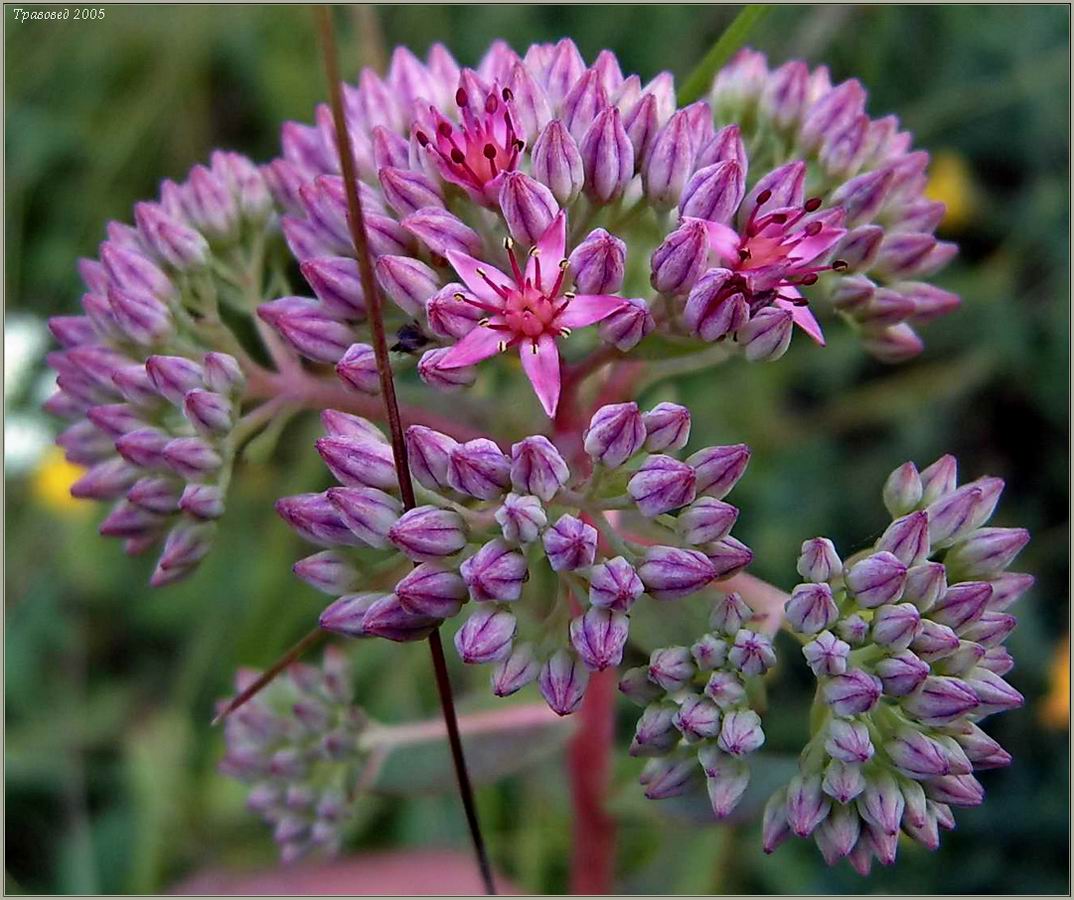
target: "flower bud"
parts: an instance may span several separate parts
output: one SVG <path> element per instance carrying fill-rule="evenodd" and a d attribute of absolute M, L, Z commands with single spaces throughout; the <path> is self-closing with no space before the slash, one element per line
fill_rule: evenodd
<path fill-rule="evenodd" d="M 829 756 L 847 763 L 865 763 L 874 755 L 874 748 L 870 739 L 868 727 L 863 722 L 832 719 L 828 726 L 827 736 L 824 746 Z"/>
<path fill-rule="evenodd" d="M 510 653 L 513 639 L 517 628 L 517 622 L 514 615 L 504 610 L 493 607 L 479 607 L 470 614 L 467 620 L 455 635 L 455 645 L 461 659 L 468 664 L 478 664 L 506 658 Z"/>
<path fill-rule="evenodd" d="M 164 458 L 164 449 L 172 442 L 169 434 L 157 428 L 147 427 L 130 431 L 116 439 L 114 445 L 117 452 L 127 461 L 133 465 L 145 468 L 159 468 L 170 463 Z M 179 474 L 186 478 L 185 472 L 201 472 L 200 466 L 204 464 L 207 472 L 213 468 L 212 448 L 195 438 L 187 438 L 185 444 L 176 445 L 173 451 L 179 466 L 186 461 L 186 454 L 190 454 L 189 464 Z M 221 460 L 217 457 L 215 465 L 219 465 Z"/>
<path fill-rule="evenodd" d="M 550 190 L 553 197 L 561 206 L 568 206 L 578 197 L 585 180 L 582 157 L 574 138 L 559 119 L 552 119 L 545 127 L 532 147 L 531 155 L 533 176 Z"/>
<path fill-rule="evenodd" d="M 691 422 L 689 410 L 677 404 L 665 403 L 658 404 L 642 416 L 647 436 L 645 447 L 650 451 L 673 450 L 681 449 L 688 442 Z"/>
<path fill-rule="evenodd" d="M 718 541 L 726 537 L 737 520 L 739 511 L 736 507 L 711 497 L 701 497 L 679 513 L 676 522 L 676 529 L 685 543 L 696 546 Z"/>
<path fill-rule="evenodd" d="M 981 662 L 981 667 L 993 672 L 1001 676 L 1005 675 L 1013 669 L 1014 665 L 1013 659 L 1008 651 L 1002 647 L 992 647 L 987 650 Z"/>
<path fill-rule="evenodd" d="M 946 570 L 943 564 L 936 562 L 927 562 L 907 570 L 907 577 L 903 593 L 903 599 L 912 603 L 922 612 L 928 612 L 939 597 L 947 591 Z"/>
<path fill-rule="evenodd" d="M 930 619 L 923 619 L 921 623 L 921 631 L 911 644 L 911 649 L 926 662 L 931 663 L 958 650 L 959 638 L 949 626 L 935 622 Z"/>
<path fill-rule="evenodd" d="M 963 750 L 966 756 L 977 770 L 985 770 L 1002 767 L 1010 764 L 1011 756 L 993 739 L 984 732 L 978 725 L 971 723 L 966 723 L 957 730 L 953 732 L 953 736 Z"/>
<path fill-rule="evenodd" d="M 577 292 L 585 294 L 613 294 L 622 288 L 625 270 L 626 244 L 600 227 L 592 231 L 571 253 L 569 270 Z"/>
<path fill-rule="evenodd" d="M 719 709 L 710 699 L 691 694 L 686 697 L 673 717 L 672 724 L 688 742 L 693 743 L 709 738 L 716 738 L 720 732 L 721 715 Z"/>
<path fill-rule="evenodd" d="M 717 446 L 705 448 L 690 456 L 685 462 L 695 469 L 696 479 L 695 486 L 698 494 L 722 499 L 727 495 L 742 476 L 750 460 L 750 448 L 744 444 Z"/>
<path fill-rule="evenodd" d="M 907 361 L 922 353 L 925 344 L 906 322 L 877 329 L 868 329 L 862 332 L 862 342 L 864 349 L 884 364 L 899 364 Z"/>
<path fill-rule="evenodd" d="M 841 805 L 834 805 L 827 816 L 817 827 L 813 834 L 815 840 L 827 864 L 831 866 L 851 853 L 861 834 L 861 822 L 855 809 Z"/>
<path fill-rule="evenodd" d="M 813 831 L 826 817 L 831 807 L 831 801 L 824 793 L 821 786 L 821 777 L 815 776 L 805 777 L 801 775 L 795 775 L 787 786 L 787 819 L 790 830 L 800 837 L 808 837 Z"/>
<path fill-rule="evenodd" d="M 785 615 L 787 620 L 796 631 L 803 634 L 815 634 L 829 628 L 838 618 L 838 609 L 833 599 L 830 587 L 824 583 L 814 583 L 796 585 L 786 606 Z"/>
<path fill-rule="evenodd" d="M 426 488 L 433 491 L 445 490 L 449 485 L 447 477 L 451 452 L 458 444 L 453 438 L 421 425 L 412 425 L 407 428 L 406 433 L 407 454 L 412 474 Z"/>
<path fill-rule="evenodd" d="M 893 776 L 885 772 L 867 778 L 865 789 L 858 804 L 858 812 L 864 820 L 886 835 L 897 835 L 905 806 L 903 797 L 898 785 Z"/>
<path fill-rule="evenodd" d="M 183 523 L 173 528 L 167 535 L 162 552 L 150 580 L 150 586 L 161 587 L 179 580 L 187 575 L 210 551 L 216 527 L 214 523 Z"/>
<path fill-rule="evenodd" d="M 193 389 L 203 387 L 202 370 L 198 364 L 183 357 L 155 355 L 149 357 L 145 364 L 145 370 L 155 391 L 177 407 L 182 407 L 186 393 Z"/>
<path fill-rule="evenodd" d="M 966 683 L 954 678 L 939 676 L 928 676 L 919 690 L 903 699 L 903 709 L 926 725 L 934 726 L 947 724 L 976 709 L 979 705 L 978 697 Z"/>
<path fill-rule="evenodd" d="M 984 790 L 978 781 L 971 775 L 948 775 L 929 780 L 925 785 L 925 791 L 929 798 L 934 801 L 960 807 L 971 807 L 980 805 L 984 798 Z"/>
<path fill-rule="evenodd" d="M 874 615 L 871 632 L 873 641 L 879 645 L 897 650 L 906 650 L 916 636 L 920 628 L 920 613 L 912 603 L 901 603 L 894 605 L 885 605 L 878 608 Z"/>
<path fill-rule="evenodd" d="M 900 772 L 909 778 L 923 781 L 931 778 L 950 774 L 951 768 L 944 747 L 936 740 L 911 727 L 902 727 L 895 734 L 892 740 L 884 745 L 885 752 Z"/>
<path fill-rule="evenodd" d="M 850 716 L 868 712 L 878 701 L 882 691 L 882 685 L 879 679 L 860 669 L 850 669 L 845 674 L 833 677 L 824 687 L 825 700 L 837 715 Z"/>
<path fill-rule="evenodd" d="M 744 293 L 725 290 L 726 286 L 734 273 L 724 268 L 711 268 L 698 278 L 691 289 L 683 311 L 683 321 L 692 332 L 708 342 L 716 341 L 743 328 L 749 318 L 749 306 Z"/>
<path fill-rule="evenodd" d="M 403 509 L 397 499 L 379 489 L 362 487 L 329 488 L 327 495 L 330 502 L 351 532 L 363 542 L 371 547 L 384 548 L 389 546 L 388 536 L 391 528 L 398 520 Z"/>
<path fill-rule="evenodd" d="M 850 648 L 849 644 L 837 638 L 830 631 L 824 631 L 814 640 L 803 646 L 802 651 L 807 663 L 816 676 L 842 675 L 846 671 Z"/>
<path fill-rule="evenodd" d="M 657 209 L 669 209 L 676 205 L 692 169 L 696 152 L 690 119 L 685 109 L 679 109 L 656 135 L 642 172 L 645 194 Z"/>
<path fill-rule="evenodd" d="M 385 595 L 378 598 L 366 609 L 360 625 L 363 632 L 398 642 L 407 642 L 425 638 L 440 624 L 438 619 L 415 615 L 407 611 L 394 595 Z M 325 625 L 324 618 L 336 604 L 332 605 L 322 615 L 321 625 L 331 630 L 340 630 Z"/>
<path fill-rule="evenodd" d="M 367 306 L 356 260 L 346 257 L 329 257 L 309 258 L 300 264 L 302 274 L 324 306 L 330 313 L 347 319 L 364 320 L 366 316 Z"/>
<path fill-rule="evenodd" d="M 660 123 L 657 98 L 652 93 L 645 93 L 624 116 L 623 125 L 634 149 L 635 165 L 636 170 L 641 171 L 646 167 L 657 134 L 660 128 Z"/>
<path fill-rule="evenodd" d="M 477 327 L 479 322 L 485 315 L 484 311 L 466 302 L 460 302 L 458 295 L 464 291 L 463 285 L 453 282 L 444 286 L 426 302 L 425 314 L 431 331 L 440 336 L 458 340 L 464 337 Z"/>
<path fill-rule="evenodd" d="M 738 340 L 743 345 L 746 358 L 750 361 L 771 361 L 781 358 L 789 347 L 792 333 L 793 319 L 791 311 L 782 307 L 770 306 L 757 311 L 738 332 Z"/>
<path fill-rule="evenodd" d="M 833 543 L 827 538 L 819 537 L 803 542 L 797 564 L 798 574 L 810 581 L 816 583 L 830 582 L 837 578 L 842 571 L 843 565 Z"/>
<path fill-rule="evenodd" d="M 729 648 L 727 641 L 721 639 L 713 634 L 705 634 L 691 646 L 690 652 L 700 672 L 712 671 L 726 662 Z"/>
<path fill-rule="evenodd" d="M 588 672 L 571 653 L 565 650 L 559 650 L 543 665 L 538 677 L 538 686 L 542 695 L 552 710 L 562 717 L 575 711 L 582 701 L 588 681 Z"/>
<path fill-rule="evenodd" d="M 122 366 L 113 373 L 112 380 L 115 387 L 127 402 L 139 408 L 150 408 L 159 405 L 161 396 L 148 373 L 147 368 L 148 364 L 141 365 Z M 191 387 L 197 387 L 200 383 L 195 383 Z"/>
<path fill-rule="evenodd" d="M 786 788 L 782 787 L 775 792 L 766 803 L 763 813 L 762 834 L 762 846 L 765 853 L 770 854 L 776 850 L 791 834 L 786 815 Z"/>
<path fill-rule="evenodd" d="M 379 170 L 378 175 L 385 199 L 400 218 L 404 217 L 421 209 L 443 206 L 443 198 L 439 188 L 433 181 L 419 171 L 402 168 L 385 167 Z"/>
<path fill-rule="evenodd" d="M 584 435 L 584 449 L 594 460 L 609 468 L 618 468 L 641 449 L 646 438 L 644 422 L 636 404 L 629 402 L 603 406 L 594 414 Z"/>
<path fill-rule="evenodd" d="M 849 803 L 862 794 L 865 788 L 865 782 L 860 765 L 853 763 L 847 763 L 840 760 L 831 760 L 826 767 L 822 781 L 822 790 L 829 796 L 844 805 Z"/>
<path fill-rule="evenodd" d="M 624 352 L 631 350 L 655 329 L 655 321 L 644 300 L 639 298 L 624 298 L 623 303 L 601 322 L 598 329 L 601 340 L 612 345 Z"/>
<path fill-rule="evenodd" d="M 902 562 L 889 552 L 881 551 L 863 559 L 850 568 L 846 575 L 846 587 L 860 606 L 870 608 L 898 601 L 901 597 L 906 576 L 907 568 Z"/>
<path fill-rule="evenodd" d="M 534 495 L 546 502 L 551 501 L 560 488 L 567 483 L 570 473 L 566 463 L 554 445 L 544 436 L 537 435 L 528 437 L 512 446 L 511 451 L 510 476 L 511 484 L 519 493 Z"/>
<path fill-rule="evenodd" d="M 876 674 L 881 680 L 884 694 L 890 696 L 905 696 L 916 690 L 930 673 L 930 666 L 910 650 L 902 650 L 878 662 L 875 667 Z"/>
<path fill-rule="evenodd" d="M 498 697 L 506 697 L 516 692 L 537 678 L 540 670 L 540 666 L 531 644 L 514 644 L 509 655 L 498 661 L 492 672 L 491 681 L 493 693 Z"/>
<path fill-rule="evenodd" d="M 637 705 L 645 706 L 654 701 L 664 693 L 662 689 L 649 679 L 647 667 L 636 667 L 626 671 L 618 683 L 619 690 L 630 700 Z"/>
<path fill-rule="evenodd" d="M 957 630 L 979 619 L 984 611 L 991 596 L 992 586 L 986 582 L 965 582 L 950 586 L 940 599 L 933 605 L 928 614 L 931 620 Z"/>
<path fill-rule="evenodd" d="M 427 207 L 416 211 L 403 218 L 401 224 L 409 232 L 416 237 L 437 256 L 446 257 L 448 249 L 474 256 L 482 251 L 482 241 L 480 235 L 450 212 L 439 207 Z"/>
<path fill-rule="evenodd" d="M 765 738 L 759 715 L 751 709 L 733 710 L 724 714 L 717 744 L 720 749 L 735 757 L 740 757 L 756 751 L 764 742 Z"/>
<path fill-rule="evenodd" d="M 649 594 L 656 600 L 672 600 L 687 596 L 701 589 L 716 577 L 716 568 L 703 553 L 693 550 L 664 546 L 657 546 L 649 549 L 637 571 Z"/>
<path fill-rule="evenodd" d="M 502 540 L 494 539 L 486 544 L 461 564 L 460 572 L 469 590 L 471 598 L 476 601 L 491 601 L 504 602 L 517 600 L 521 594 L 522 585 L 529 577 L 526 559 L 522 554 L 506 545 Z"/>
<path fill-rule="evenodd" d="M 693 217 L 726 225 L 731 222 L 745 195 L 745 173 L 737 161 L 721 161 L 697 170 L 690 178 L 683 189 L 679 206 L 680 217 Z"/>
<path fill-rule="evenodd" d="M 593 606 L 609 609 L 618 612 L 627 612 L 644 591 L 644 585 L 634 568 L 622 557 L 616 557 L 593 567 L 590 573 L 589 601 Z"/>
<path fill-rule="evenodd" d="M 961 637 L 966 641 L 972 641 L 987 649 L 999 646 L 1014 629 L 1017 625 L 1017 621 L 1014 616 L 992 611 L 986 611 L 978 620 L 960 630 Z"/>
<path fill-rule="evenodd" d="M 336 372 L 345 385 L 358 392 L 373 395 L 380 394 L 380 376 L 374 349 L 369 345 L 361 343 L 354 343 L 345 352 L 336 365 Z"/>
<path fill-rule="evenodd" d="M 711 744 L 705 744 L 698 750 L 698 757 L 706 776 L 706 786 L 713 812 L 717 818 L 725 818 L 734 810 L 749 784 L 750 774 L 748 765 L 743 761 L 723 753 Z"/>
<path fill-rule="evenodd" d="M 627 484 L 627 491 L 644 516 L 652 518 L 690 503 L 695 495 L 694 485 L 695 474 L 690 466 L 671 457 L 662 455 L 649 455 Z"/>
<path fill-rule="evenodd" d="M 606 668 L 617 665 L 622 661 L 623 651 L 628 634 L 629 620 L 625 614 L 614 610 L 591 606 L 583 615 L 572 620 L 570 627 L 571 642 L 586 668 L 592 671 L 601 671 Z"/>
<path fill-rule="evenodd" d="M 988 604 L 988 609 L 996 611 L 1003 611 L 1007 609 L 1033 586 L 1035 579 L 1030 575 L 1022 573 L 1004 573 L 992 579 L 993 594 Z"/>
<path fill-rule="evenodd" d="M 500 507 L 496 510 L 495 519 L 500 526 L 505 540 L 512 544 L 527 544 L 536 540 L 547 523 L 547 517 L 539 499 L 535 496 L 510 493 L 505 498 Z"/>
<path fill-rule="evenodd" d="M 417 316 L 424 307 L 427 300 L 437 292 L 441 285 L 440 278 L 436 272 L 424 263 L 408 256 L 382 255 L 376 259 L 375 270 L 378 283 L 389 298 L 406 313 L 412 316 Z"/>
<path fill-rule="evenodd" d="M 665 799 L 683 794 L 696 778 L 698 772 L 696 761 L 691 757 L 686 759 L 662 758 L 651 759 L 642 772 L 641 779 L 645 787 L 645 798 L 652 800 Z"/>
<path fill-rule="evenodd" d="M 490 439 L 478 438 L 452 448 L 447 469 L 447 479 L 450 486 L 460 493 L 487 500 L 495 499 L 507 492 L 511 483 L 510 478 L 511 462 Z"/>
<path fill-rule="evenodd" d="M 976 695 L 979 705 L 976 711 L 980 717 L 1020 707 L 1025 703 L 1023 695 L 1006 682 L 1002 677 L 987 669 L 978 667 L 968 673 L 963 684 Z"/>
<path fill-rule="evenodd" d="M 928 514 L 923 511 L 917 511 L 895 520 L 885 531 L 875 544 L 876 550 L 889 552 L 908 567 L 919 565 L 927 561 L 930 548 L 928 534 Z"/>
<path fill-rule="evenodd" d="M 110 241 L 101 244 L 100 257 L 110 283 L 125 291 L 149 293 L 162 301 L 167 302 L 175 296 L 176 290 L 174 283 L 165 273 L 144 255 L 134 250 L 121 247 Z M 100 289 L 92 293 L 104 293 Z"/>
<path fill-rule="evenodd" d="M 347 324 L 332 316 L 322 304 L 309 299 L 297 297 L 285 297 L 258 306 L 257 312 L 259 317 L 274 328 L 294 349 L 304 356 L 317 362 L 335 364 L 353 342 L 353 332 Z"/>
<path fill-rule="evenodd" d="M 965 577 L 987 577 L 998 574 L 1008 567 L 1020 551 L 1029 541 L 1029 532 L 1022 528 L 979 528 L 965 541 L 953 547 L 944 557 L 944 565 L 949 569 Z"/>
<path fill-rule="evenodd" d="M 128 339 L 139 345 L 149 347 L 165 342 L 175 334 L 175 324 L 167 305 L 146 291 L 125 291 L 113 286 L 108 289 L 108 299 L 116 324 Z"/>
<path fill-rule="evenodd" d="M 80 499 L 109 500 L 118 498 L 131 488 L 140 475 L 139 470 L 123 459 L 112 458 L 94 465 L 70 487 L 71 496 Z"/>
<path fill-rule="evenodd" d="M 184 414 L 186 418 L 203 437 L 210 438 L 227 433 L 233 425 L 232 404 L 228 398 L 215 392 L 195 389 L 188 392 L 184 399 Z"/>
<path fill-rule="evenodd" d="M 220 518 L 224 512 L 224 494 L 220 487 L 213 485 L 191 483 L 185 487 L 178 503 L 179 509 L 196 519 L 211 520 Z"/>
<path fill-rule="evenodd" d="M 749 565 L 753 558 L 753 552 L 744 544 L 733 537 L 729 536 L 717 541 L 706 545 L 702 548 L 705 555 L 715 568 L 716 579 L 724 579 L 733 576 Z"/>
<path fill-rule="evenodd" d="M 143 202 L 135 205 L 134 213 L 139 233 L 146 244 L 162 260 L 174 268 L 183 271 L 205 266 L 210 254 L 209 246 L 202 235 L 166 213 L 158 204 Z"/>
<path fill-rule="evenodd" d="M 438 390 L 445 392 L 454 392 L 472 385 L 476 379 L 476 371 L 474 367 L 468 366 L 444 366 L 443 362 L 450 348 L 437 348 L 425 352 L 419 361 L 417 368 L 420 377 L 424 383 Z"/>
<path fill-rule="evenodd" d="M 714 671 L 710 676 L 704 691 L 720 708 L 725 710 L 737 707 L 744 701 L 746 695 L 744 687 L 736 675 L 726 671 Z"/>
<path fill-rule="evenodd" d="M 455 554 L 466 545 L 466 537 L 463 520 L 456 512 L 429 506 L 420 506 L 406 512 L 388 531 L 389 541 L 411 559 L 417 561 L 433 560 Z"/>
<path fill-rule="evenodd" d="M 738 593 L 730 592 L 718 595 L 713 604 L 709 620 L 709 626 L 716 631 L 729 636 L 735 636 L 741 628 L 753 618 L 753 611 Z"/>
<path fill-rule="evenodd" d="M 161 450 L 161 455 L 165 464 L 182 477 L 188 480 L 197 480 L 218 470 L 223 464 L 222 458 L 210 445 L 198 438 L 176 438 L 166 443 Z M 126 438 L 139 432 L 131 432 Z"/>
<path fill-rule="evenodd" d="M 551 191 L 540 182 L 518 172 L 508 172 L 504 174 L 499 195 L 499 203 L 512 237 L 521 244 L 533 247 L 552 223 L 560 209 Z"/>
<path fill-rule="evenodd" d="M 202 372 L 205 385 L 210 390 L 222 395 L 234 397 L 241 394 L 246 382 L 245 376 L 237 360 L 229 354 L 214 351 L 204 354 Z"/>
<path fill-rule="evenodd" d="M 679 296 L 687 294 L 705 267 L 705 262 L 708 256 L 708 237 L 704 223 L 696 219 L 687 219 L 674 231 L 670 233 L 652 255 L 650 283 L 655 290 L 670 296 Z"/>
<path fill-rule="evenodd" d="M 328 500 L 326 493 L 316 494 L 310 493 L 281 498 L 276 501 L 275 509 L 288 525 L 306 540 L 320 545 L 331 546 L 343 544 L 350 545 L 358 544 L 358 540 L 346 526 Z"/>
<path fill-rule="evenodd" d="M 681 690 L 691 682 L 695 670 L 689 650 L 684 647 L 677 646 L 656 649 L 651 653 L 648 671 L 648 678 L 669 693 Z"/>
<path fill-rule="evenodd" d="M 434 563 L 420 563 L 396 584 L 394 594 L 403 608 L 412 614 L 439 619 L 451 618 L 458 613 L 467 593 L 465 582 L 456 572 Z"/>
<path fill-rule="evenodd" d="M 776 663 L 776 657 L 771 641 L 767 636 L 743 628 L 736 633 L 733 645 L 728 654 L 728 662 L 746 676 L 762 675 Z"/>
<path fill-rule="evenodd" d="M 564 123 L 573 137 L 580 142 L 599 111 L 608 107 L 608 98 L 598 73 L 593 68 L 585 71 L 569 90 L 563 101 L 562 112 Z"/>
<path fill-rule="evenodd" d="M 599 204 L 608 204 L 620 198 L 633 177 L 635 160 L 634 149 L 617 108 L 610 106 L 598 113 L 586 130 L 580 146 L 580 150 L 585 176 L 585 192 L 592 202 Z"/>
<path fill-rule="evenodd" d="M 175 512 L 178 508 L 181 490 L 173 478 L 144 477 L 137 480 L 130 488 L 126 496 L 129 502 L 150 512 L 166 515 Z"/>
<path fill-rule="evenodd" d="M 295 563 L 292 570 L 296 576 L 318 590 L 333 596 L 338 596 L 355 589 L 359 579 L 359 573 L 347 560 L 343 555 L 336 551 L 327 550 L 311 555 Z"/>
<path fill-rule="evenodd" d="M 318 439 L 315 443 L 316 448 L 329 469 L 339 482 L 348 486 L 364 486 L 387 490 L 397 488 L 397 480 L 391 447 L 381 441 L 345 436 L 327 436 Z"/>
<path fill-rule="evenodd" d="M 565 514 L 553 525 L 545 530 L 543 537 L 543 545 L 549 563 L 555 572 L 571 571 L 592 565 L 596 554 L 597 536 L 596 529 L 573 516 Z"/>

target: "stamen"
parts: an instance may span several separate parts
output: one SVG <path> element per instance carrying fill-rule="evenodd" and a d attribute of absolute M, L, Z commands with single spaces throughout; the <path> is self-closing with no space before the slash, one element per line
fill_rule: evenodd
<path fill-rule="evenodd" d="M 514 242 L 508 235 L 504 240 L 503 245 L 508 254 L 509 259 L 512 269 L 512 273 L 515 279 L 517 285 L 522 286 L 524 281 L 524 275 L 519 265 L 514 249 Z"/>
<path fill-rule="evenodd" d="M 461 150 L 457 148 L 452 148 L 450 155 L 452 162 L 458 165 L 463 164 L 465 157 Z"/>
<path fill-rule="evenodd" d="M 428 136 L 420 130 L 416 132 L 415 136 L 420 146 L 424 147 L 429 144 L 430 140 Z"/>
<path fill-rule="evenodd" d="M 502 353 L 506 351 L 508 347 L 508 343 L 505 341 L 500 341 L 497 346 L 498 346 L 498 351 Z"/>
<path fill-rule="evenodd" d="M 452 127 L 450 123 L 442 120 L 437 126 L 437 132 L 444 137 L 451 137 Z"/>
<path fill-rule="evenodd" d="M 562 259 L 558 266 L 559 270 L 557 278 L 549 294 L 550 299 L 558 296 L 566 275 L 569 265 L 569 259 Z"/>
<path fill-rule="evenodd" d="M 487 114 L 494 114 L 498 106 L 498 100 L 494 94 L 490 93 L 487 97 L 485 103 L 485 110 Z"/>
<path fill-rule="evenodd" d="M 462 108 L 468 106 L 468 97 L 466 91 L 461 87 L 457 89 L 455 96 L 455 101 L 458 107 Z"/>
<path fill-rule="evenodd" d="M 489 277 L 486 271 L 479 267 L 475 271 L 478 276 L 484 280 L 505 302 L 508 296 L 506 290 L 500 286 L 496 285 Z"/>
<path fill-rule="evenodd" d="M 465 302 L 467 298 L 465 296 L 462 292 L 457 292 L 453 295 L 453 299 L 460 302 Z"/>
<path fill-rule="evenodd" d="M 814 197 L 807 200 L 803 207 L 806 212 L 815 212 L 821 205 L 823 200 L 819 197 Z"/>
<path fill-rule="evenodd" d="M 559 333 L 561 336 L 568 337 L 573 333 L 572 329 L 569 327 L 563 326 L 559 328 Z"/>
<path fill-rule="evenodd" d="M 509 102 L 513 99 L 513 93 L 508 87 L 504 87 L 501 93 L 504 101 Z"/>
<path fill-rule="evenodd" d="M 846 271 L 849 267 L 847 261 L 840 259 L 836 259 L 832 261 L 831 268 L 837 272 L 841 272 Z"/>
<path fill-rule="evenodd" d="M 539 351 L 537 342 L 533 341 L 531 344 L 531 350 L 533 355 L 537 355 Z"/>

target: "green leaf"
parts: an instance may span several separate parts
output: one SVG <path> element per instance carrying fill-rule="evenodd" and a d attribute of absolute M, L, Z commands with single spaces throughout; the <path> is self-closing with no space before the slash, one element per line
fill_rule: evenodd
<path fill-rule="evenodd" d="M 678 101 L 680 106 L 693 102 L 699 98 L 706 92 L 719 68 L 724 65 L 734 52 L 742 46 L 752 29 L 768 12 L 770 7 L 766 5 L 748 5 L 737 15 L 699 64 L 687 78 L 678 93 Z"/>

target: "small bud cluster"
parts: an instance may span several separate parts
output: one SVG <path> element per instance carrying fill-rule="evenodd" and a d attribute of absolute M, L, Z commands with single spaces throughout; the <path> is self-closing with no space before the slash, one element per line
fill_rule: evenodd
<path fill-rule="evenodd" d="M 884 501 L 894 520 L 872 547 L 843 564 L 830 540 L 819 538 L 804 542 L 797 569 L 806 581 L 795 588 L 786 606 L 786 621 L 806 642 L 802 652 L 817 678 L 821 718 L 814 717 L 812 738 L 802 754 L 799 774 L 770 800 L 765 816 L 764 841 L 768 853 L 791 834 L 813 837 L 829 865 L 845 857 L 864 875 L 875 857 L 886 865 L 895 859 L 899 830 L 931 849 L 938 847 L 938 828 L 954 828 L 953 807 L 979 805 L 984 790 L 972 773 L 1007 765 L 1011 757 L 977 725 L 987 716 L 1022 705 L 1023 696 L 1002 678 L 1014 664 L 1002 643 L 1017 623 L 1007 610 L 1032 584 L 1032 576 L 1005 571 L 1030 537 L 1023 528 L 986 527 L 1003 489 L 1002 479 L 987 477 L 957 487 L 955 458 L 946 455 L 921 472 L 910 462 L 893 471 L 884 488 Z"/>
<path fill-rule="evenodd" d="M 510 695 L 535 679 L 550 707 L 563 716 L 577 709 L 590 673 L 620 664 L 628 634 L 630 608 L 645 594 L 660 602 L 686 597 L 741 570 L 753 558 L 749 548 L 729 535 L 739 511 L 723 500 L 745 470 L 750 452 L 744 445 L 706 448 L 681 461 L 671 455 L 687 443 L 691 419 L 686 408 L 664 402 L 643 415 L 632 402 L 599 408 L 585 433 L 584 448 L 594 466 L 590 478 L 573 477 L 557 448 L 544 436 L 532 436 L 513 444 L 509 455 L 487 438 L 462 443 L 424 426 L 410 426 L 406 435 L 409 464 L 425 503 L 405 512 L 397 498 L 393 453 L 380 432 L 367 421 L 331 410 L 322 416 L 327 434 L 317 442 L 318 451 L 342 486 L 278 501 L 277 510 L 301 536 L 329 548 L 295 564 L 296 575 L 337 599 L 321 614 L 323 628 L 355 637 L 378 636 L 400 641 L 421 639 L 472 601 L 471 610 L 455 635 L 455 645 L 464 663 L 493 664 L 492 689 L 499 696 Z M 604 516 L 607 509 L 632 509 L 661 532 L 664 543 L 644 547 L 621 539 Z M 600 546 L 597 524 L 603 523 L 607 545 Z"/>
<path fill-rule="evenodd" d="M 210 167 L 196 166 L 184 184 L 164 181 L 159 201 L 136 204 L 134 227 L 112 221 L 97 260 L 82 260 L 79 267 L 88 292 L 82 298 L 83 315 L 51 317 L 48 327 L 63 349 L 50 354 L 47 361 L 57 373 L 57 391 L 45 404 L 46 410 L 72 422 L 57 439 L 69 460 L 89 468 L 71 491 L 79 499 L 118 501 L 99 528 L 103 535 L 123 538 L 128 554 L 143 553 L 163 540 L 163 549 L 150 583 L 157 587 L 172 582 L 190 573 L 210 549 L 216 520 L 224 511 L 224 494 L 235 449 L 235 430 L 246 375 L 233 355 L 219 351 L 219 303 L 242 304 L 237 273 L 224 277 L 237 258 L 249 261 L 249 277 L 260 279 L 266 265 L 263 249 L 272 229 L 272 199 L 258 169 L 243 156 L 215 151 Z"/>
<path fill-rule="evenodd" d="M 754 613 L 736 592 L 717 597 L 709 620 L 712 631 L 701 636 L 691 647 L 676 646 L 657 649 L 651 654 L 649 666 L 627 670 L 619 684 L 620 690 L 643 709 L 629 752 L 634 756 L 649 757 L 640 779 L 648 799 L 661 799 L 681 794 L 698 780 L 699 770 L 703 772 L 713 813 L 721 819 L 732 813 L 750 782 L 749 755 L 761 747 L 765 738 L 759 714 L 752 708 L 749 686 L 775 665 L 776 659 L 770 637 L 748 628 Z"/>
<path fill-rule="evenodd" d="M 249 785 L 247 807 L 270 825 L 284 862 L 293 862 L 316 847 L 330 854 L 337 851 L 348 815 L 348 798 L 361 756 L 358 742 L 366 720 L 353 704 L 350 666 L 338 648 L 327 648 L 321 667 L 294 663 L 283 675 L 228 717 L 225 727 L 227 751 L 219 766 L 220 771 Z M 235 686 L 239 692 L 257 677 L 256 672 L 240 671 Z"/>

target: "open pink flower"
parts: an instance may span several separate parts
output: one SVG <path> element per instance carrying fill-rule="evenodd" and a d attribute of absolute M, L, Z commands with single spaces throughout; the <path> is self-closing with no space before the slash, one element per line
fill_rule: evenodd
<path fill-rule="evenodd" d="M 579 295 L 563 290 L 569 261 L 565 258 L 566 214 L 561 211 L 529 252 L 524 273 L 519 265 L 510 240 L 505 241 L 512 271 L 510 276 L 466 254 L 448 250 L 447 257 L 470 292 L 456 294 L 457 299 L 487 312 L 487 318 L 447 352 L 439 364 L 443 368 L 457 368 L 474 364 L 518 345 L 523 368 L 547 414 L 554 417 L 560 393 L 560 358 L 556 339 L 570 334 L 572 328 L 592 325 L 606 318 L 624 304 L 624 298 L 610 295 Z"/>

